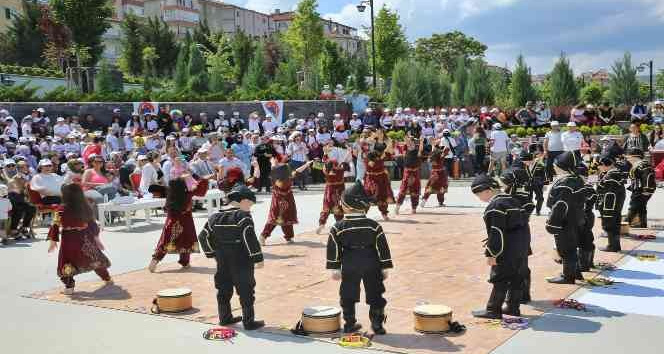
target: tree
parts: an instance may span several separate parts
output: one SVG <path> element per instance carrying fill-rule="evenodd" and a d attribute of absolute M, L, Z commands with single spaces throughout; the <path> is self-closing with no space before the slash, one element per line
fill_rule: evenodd
<path fill-rule="evenodd" d="M 523 55 L 519 55 L 517 59 L 516 66 L 512 76 L 512 81 L 510 87 L 510 94 L 511 102 L 514 107 L 523 107 L 529 101 L 534 99 L 534 92 L 529 71 L 530 70 L 525 61 Z"/>
<path fill-rule="evenodd" d="M 655 86 L 655 93 L 656 97 L 660 97 L 664 96 L 664 70 L 660 70 L 658 74 L 656 75 Z"/>
<path fill-rule="evenodd" d="M 323 52 L 320 59 L 321 77 L 323 83 L 328 84 L 332 87 L 334 87 L 338 84 L 345 82 L 346 76 L 348 75 L 348 71 L 347 67 L 344 63 L 343 57 L 337 44 L 329 40 L 326 40 L 324 45 Z"/>
<path fill-rule="evenodd" d="M 216 44 L 214 41 L 213 36 L 206 20 L 197 23 L 199 24 L 194 29 L 193 34 L 191 37 L 194 43 L 197 43 L 203 46 L 204 51 L 210 52 L 216 50 Z M 189 34 L 189 32 L 186 33 Z"/>
<path fill-rule="evenodd" d="M 588 104 L 592 104 L 597 105 L 601 103 L 602 101 L 605 89 L 602 86 L 595 82 L 592 82 L 584 88 L 581 92 L 581 100 Z"/>
<path fill-rule="evenodd" d="M 226 83 L 231 81 L 233 77 L 232 56 L 232 51 L 230 42 L 226 36 L 221 35 L 215 37 L 216 46 L 215 51 L 206 53 L 206 59 L 210 76 L 210 91 L 216 93 L 225 91 L 226 87 Z"/>
<path fill-rule="evenodd" d="M 442 34 L 434 34 L 429 38 L 420 38 L 415 41 L 415 57 L 417 61 L 432 64 L 448 73 L 452 73 L 456 70 L 457 58 L 460 56 L 467 60 L 479 59 L 483 57 L 488 47 L 474 38 L 466 35 L 459 31 L 454 31 Z"/>
<path fill-rule="evenodd" d="M 366 92 L 368 88 L 367 79 L 366 79 L 369 74 L 369 67 L 367 58 L 363 56 L 357 56 L 350 62 L 354 62 L 353 66 L 354 70 L 352 76 L 353 80 L 352 82 L 354 89 L 360 92 Z"/>
<path fill-rule="evenodd" d="M 451 100 L 452 104 L 457 106 L 461 106 L 465 104 L 465 91 L 468 77 L 468 73 L 466 67 L 466 60 L 461 56 L 457 58 L 456 68 L 453 75 L 453 80 L 451 96 Z"/>
<path fill-rule="evenodd" d="M 150 46 L 146 46 L 142 51 L 143 67 L 143 87 L 145 91 L 151 91 L 155 83 L 154 81 L 157 75 L 156 70 L 155 63 L 158 59 L 158 56 L 154 47 Z"/>
<path fill-rule="evenodd" d="M 96 64 L 102 54 L 104 47 L 102 41 L 102 36 L 111 26 L 110 20 L 113 14 L 112 2 L 105 0 L 50 0 L 49 5 L 54 14 L 55 18 L 66 26 L 71 32 L 73 42 L 81 46 L 89 48 L 90 52 L 90 59 L 82 64 L 89 65 Z"/>
<path fill-rule="evenodd" d="M 551 104 L 555 106 L 565 106 L 574 105 L 578 100 L 578 91 L 573 71 L 567 58 L 564 53 L 561 53 L 560 57 L 556 63 L 550 76 Z"/>
<path fill-rule="evenodd" d="M 23 14 L 14 18 L 3 38 L 3 62 L 14 63 L 25 66 L 38 66 L 42 64 L 44 60 L 42 54 L 45 48 L 46 37 L 40 29 L 40 22 L 41 16 L 40 6 L 36 0 L 22 2 L 24 10 Z"/>
<path fill-rule="evenodd" d="M 275 76 L 275 82 L 285 87 L 297 87 L 297 73 L 298 67 L 296 63 L 291 60 L 287 60 L 279 63 Z"/>
<path fill-rule="evenodd" d="M 266 88 L 268 85 L 268 81 L 264 71 L 265 71 L 265 54 L 263 42 L 258 42 L 248 69 L 243 81 L 242 86 L 245 92 L 255 93 Z"/>
<path fill-rule="evenodd" d="M 627 51 L 623 57 L 615 62 L 612 67 L 612 71 L 609 75 L 609 87 L 611 95 L 610 97 L 612 102 L 617 105 L 622 104 L 631 105 L 640 99 L 639 90 L 639 83 L 637 77 L 637 69 L 632 65 L 631 54 Z"/>
<path fill-rule="evenodd" d="M 157 56 L 156 60 L 154 64 L 157 76 L 170 76 L 172 72 L 174 62 L 176 61 L 178 53 L 178 48 L 175 35 L 169 28 L 167 24 L 161 19 L 156 17 L 152 18 L 149 18 L 147 23 L 143 28 L 143 41 L 153 47 Z"/>
<path fill-rule="evenodd" d="M 411 61 L 401 59 L 395 65 L 391 76 L 392 78 L 391 87 L 388 99 L 389 104 L 393 107 L 402 106 L 408 107 L 415 106 L 415 99 L 417 92 L 414 80 L 415 75 L 414 70 L 414 66 Z"/>
<path fill-rule="evenodd" d="M 549 78 L 548 78 L 539 84 L 537 84 L 533 85 L 534 95 L 536 100 L 547 102 L 551 102 L 551 94 L 552 96 L 551 87 L 551 83 Z"/>
<path fill-rule="evenodd" d="M 431 78 L 427 76 L 427 71 L 424 65 L 415 63 L 413 61 L 414 68 L 415 92 L 416 90 L 415 106 L 420 107 L 431 107 L 433 104 L 433 102 L 431 90 L 432 82 Z"/>
<path fill-rule="evenodd" d="M 472 61 L 464 93 L 464 103 L 471 105 L 478 105 L 482 106 L 491 104 L 493 101 L 493 93 L 490 85 L 486 84 L 490 82 L 490 76 L 486 65 L 482 59 Z"/>
<path fill-rule="evenodd" d="M 183 42 L 178 45 L 178 49 L 179 48 L 173 77 L 176 91 L 181 92 L 187 88 L 189 76 L 188 73 L 188 66 L 189 62 L 190 50 L 192 48 L 193 42 L 191 36 L 187 33 Z"/>
<path fill-rule="evenodd" d="M 187 75 L 188 79 L 187 84 L 187 89 L 192 92 L 199 94 L 207 93 L 209 89 L 209 78 L 207 70 L 206 62 L 197 44 L 193 43 L 190 48 L 189 53 L 189 58 L 187 68 Z"/>
<path fill-rule="evenodd" d="M 450 77 L 444 73 L 439 75 L 440 91 L 440 100 L 438 106 L 446 107 L 451 105 L 451 99 L 452 87 Z M 434 99 L 435 101 L 435 96 Z"/>
<path fill-rule="evenodd" d="M 121 81 L 115 80 L 113 78 L 112 70 L 111 66 L 107 61 L 102 59 L 100 63 L 100 70 L 96 73 L 95 82 L 95 91 L 104 94 L 108 94 L 120 92 L 123 90 Z"/>
<path fill-rule="evenodd" d="M 377 14 L 375 21 L 375 40 L 376 60 L 375 67 L 377 74 L 381 77 L 386 79 L 390 77 L 398 60 L 407 58 L 409 47 L 405 34 L 399 22 L 399 17 L 396 11 L 392 12 L 384 5 Z"/>
<path fill-rule="evenodd" d="M 231 45 L 233 56 L 232 56 L 234 68 L 234 77 L 237 84 L 242 83 L 250 62 L 254 54 L 254 48 L 252 40 L 242 31 L 238 31 L 233 37 Z"/>
<path fill-rule="evenodd" d="M 121 70 L 125 73 L 134 76 L 140 76 L 142 69 L 142 52 L 144 45 L 142 35 L 142 25 L 138 17 L 131 13 L 126 16 L 121 25 L 123 36 L 121 41 L 122 47 L 122 51 L 119 63 Z"/>
<path fill-rule="evenodd" d="M 293 19 L 285 35 L 285 40 L 289 45 L 292 51 L 293 58 L 301 64 L 305 72 L 305 87 L 312 88 L 313 81 L 309 79 L 309 75 L 314 73 L 313 68 L 317 62 L 323 47 L 324 41 L 324 35 L 323 26 L 320 20 L 320 15 L 316 10 L 318 6 L 317 0 L 302 0 L 298 5 Z"/>

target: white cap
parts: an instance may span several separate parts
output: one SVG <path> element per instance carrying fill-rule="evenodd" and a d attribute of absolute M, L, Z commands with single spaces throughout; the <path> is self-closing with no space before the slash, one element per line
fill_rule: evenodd
<path fill-rule="evenodd" d="M 218 115 L 223 116 L 225 115 L 225 112 L 222 110 L 221 110 L 217 112 Z"/>
<path fill-rule="evenodd" d="M 443 133 L 450 133 L 450 130 L 448 129 L 443 129 Z"/>
<path fill-rule="evenodd" d="M 577 126 L 575 122 L 568 122 L 567 125 L 567 127 L 575 127 Z"/>
<path fill-rule="evenodd" d="M 294 113 L 289 113 L 288 117 L 289 116 L 290 117 L 294 117 L 295 116 Z"/>
<path fill-rule="evenodd" d="M 554 120 L 555 121 L 551 121 L 550 125 L 553 126 L 559 126 L 560 124 L 559 122 Z"/>
<path fill-rule="evenodd" d="M 318 118 L 324 118 L 325 114 L 323 112 L 319 112 L 317 115 Z"/>
<path fill-rule="evenodd" d="M 486 113 L 488 112 L 488 108 L 486 107 L 481 107 L 480 112 L 482 113 Z"/>
<path fill-rule="evenodd" d="M 44 112 L 45 114 L 45 109 L 40 107 L 40 108 L 37 109 L 37 111 L 43 114 Z"/>
<path fill-rule="evenodd" d="M 51 160 L 49 159 L 41 159 L 38 165 L 40 167 L 47 166 L 51 166 L 53 165 Z"/>
<path fill-rule="evenodd" d="M 111 112 L 115 113 L 119 113 L 122 111 L 118 108 L 116 108 Z"/>
<path fill-rule="evenodd" d="M 339 118 L 342 116 L 338 113 L 335 113 L 334 116 L 335 118 Z"/>
<path fill-rule="evenodd" d="M 58 122 L 63 122 L 66 120 L 62 117 L 59 117 L 55 120 Z"/>
<path fill-rule="evenodd" d="M 146 155 L 138 155 L 137 160 L 138 161 L 143 161 L 148 159 Z"/>
<path fill-rule="evenodd" d="M 500 130 L 502 127 L 503 126 L 499 123 L 495 123 L 494 125 L 493 123 L 493 129 L 496 130 Z"/>
<path fill-rule="evenodd" d="M 0 114 L 8 115 L 9 113 L 9 111 L 5 109 L 0 109 Z"/>
<path fill-rule="evenodd" d="M 238 111 L 234 111 L 233 114 L 235 116 L 239 116 L 240 115 Z"/>

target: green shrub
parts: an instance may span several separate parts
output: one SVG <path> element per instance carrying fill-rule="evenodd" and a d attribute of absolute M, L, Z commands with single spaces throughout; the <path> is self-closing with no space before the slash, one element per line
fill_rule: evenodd
<path fill-rule="evenodd" d="M 39 87 L 29 87 L 30 81 L 24 83 L 19 85 L 9 86 L 0 85 L 0 102 L 31 102 L 36 100 L 36 93 L 39 89 Z"/>
<path fill-rule="evenodd" d="M 63 86 L 59 86 L 52 90 L 47 92 L 42 96 L 41 100 L 48 102 L 76 102 L 81 100 L 82 94 L 77 90 L 70 90 Z"/>
<path fill-rule="evenodd" d="M 386 133 L 387 137 L 394 141 L 396 141 L 401 142 L 405 140 L 405 131 L 390 131 Z"/>
<path fill-rule="evenodd" d="M 519 138 L 522 138 L 527 136 L 527 132 L 526 128 L 522 127 L 518 127 L 517 129 L 516 127 L 516 133 Z"/>

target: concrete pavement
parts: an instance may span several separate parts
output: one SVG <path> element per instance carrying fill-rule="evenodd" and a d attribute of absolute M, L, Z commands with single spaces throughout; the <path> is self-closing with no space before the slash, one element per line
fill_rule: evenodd
<path fill-rule="evenodd" d="M 0 347 L 12 352 L 29 353 L 77 353 L 81 352 L 112 353 L 142 350 L 163 353 L 179 353 L 191 350 L 204 353 L 222 350 L 238 352 L 259 348 L 268 348 L 277 352 L 339 352 L 343 349 L 329 344 L 303 339 L 265 334 L 240 335 L 232 345 L 202 340 L 200 335 L 208 326 L 198 323 L 82 306 L 75 306 L 34 300 L 20 297 L 33 292 L 61 286 L 54 271 L 58 256 L 46 253 L 47 243 L 42 241 L 22 242 L 0 249 L 0 267 L 3 280 L 0 286 L 0 300 L 4 322 L 0 322 Z M 533 352 L 556 353 L 565 348 L 591 348 L 608 353 L 622 353 L 631 348 L 652 349 L 647 343 L 655 343 L 659 338 L 656 328 L 664 328 L 664 317 L 641 314 L 631 314 L 627 311 L 598 309 L 590 315 L 555 311 L 534 322 L 531 329 L 521 332 L 497 349 L 496 353 Z M 125 232 L 122 226 L 110 227 L 102 236 L 112 263 L 111 273 L 116 274 L 146 267 L 161 230 L 160 218 L 152 226 L 137 221 L 134 232 Z M 297 195 L 300 224 L 296 226 L 296 233 L 315 229 L 320 209 L 321 192 L 312 191 Z M 481 206 L 465 187 L 452 187 L 448 196 L 447 206 L 480 210 Z M 256 225 L 263 225 L 270 202 L 264 194 L 255 210 Z M 651 218 L 663 218 L 664 197 L 659 191 L 651 203 Z M 646 243 L 646 247 L 662 252 L 664 247 L 661 243 Z M 199 228 L 204 222 L 205 213 L 199 213 L 196 222 Z M 94 274 L 86 274 L 76 279 L 81 280 L 94 279 Z M 619 345 L 616 340 L 619 334 L 629 340 Z M 175 262 L 174 256 L 167 256 L 165 262 Z M 378 216 L 374 208 L 371 215 Z M 405 204 L 404 213 L 410 208 Z"/>

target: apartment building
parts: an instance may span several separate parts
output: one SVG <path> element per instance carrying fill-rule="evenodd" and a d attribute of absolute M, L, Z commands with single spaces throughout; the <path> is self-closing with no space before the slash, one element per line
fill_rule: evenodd
<path fill-rule="evenodd" d="M 5 33 L 8 29 L 12 23 L 14 18 L 18 16 L 23 14 L 24 9 L 23 7 L 22 0 L 2 0 L 0 3 L 0 33 Z"/>

